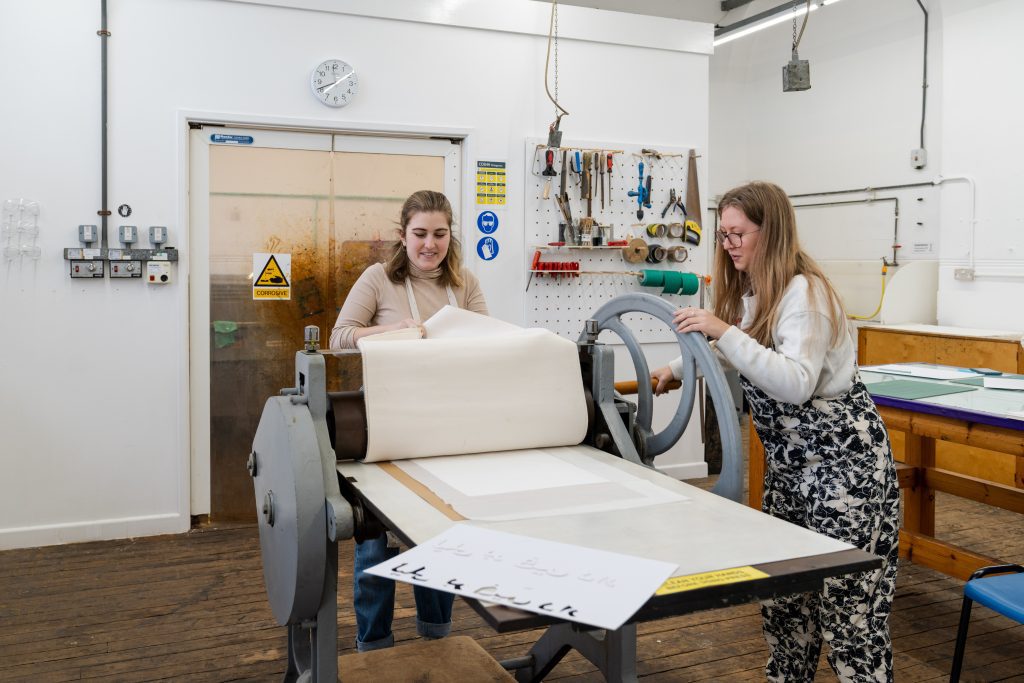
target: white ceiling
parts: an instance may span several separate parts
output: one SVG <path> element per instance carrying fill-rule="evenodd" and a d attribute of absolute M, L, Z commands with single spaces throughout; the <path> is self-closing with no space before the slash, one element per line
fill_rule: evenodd
<path fill-rule="evenodd" d="M 558 0 L 562 4 L 624 12 L 711 23 L 719 23 L 727 14 L 721 11 L 721 0 Z"/>

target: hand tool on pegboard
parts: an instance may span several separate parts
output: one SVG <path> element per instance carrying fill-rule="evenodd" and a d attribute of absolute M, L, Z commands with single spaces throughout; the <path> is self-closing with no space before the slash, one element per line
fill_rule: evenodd
<path fill-rule="evenodd" d="M 661 217 L 665 218 L 670 211 L 674 212 L 677 208 L 682 213 L 685 218 L 686 214 L 686 209 L 680 198 L 677 194 L 675 188 L 670 188 L 669 200 L 661 212 Z"/>
<path fill-rule="evenodd" d="M 601 208 L 603 212 L 605 205 L 605 163 L 603 158 L 604 156 L 603 152 L 595 154 L 595 164 L 598 168 Z"/>
<path fill-rule="evenodd" d="M 568 158 L 568 150 L 563 150 L 562 157 L 560 184 L 560 191 L 558 197 L 558 204 L 568 226 L 572 226 L 572 214 L 566 187 L 567 185 L 567 178 L 569 171 Z"/>
<path fill-rule="evenodd" d="M 636 213 L 638 219 L 642 220 L 644 215 L 643 207 L 651 208 L 649 193 L 652 185 L 651 176 L 648 173 L 646 185 L 644 179 L 644 164 L 642 160 L 638 164 L 638 173 L 639 179 L 636 191 L 630 191 L 626 194 L 631 197 L 636 197 L 638 204 L 638 209 Z"/>
<path fill-rule="evenodd" d="M 687 187 L 685 204 L 696 213 L 689 215 L 689 222 L 692 221 L 698 229 L 697 233 L 697 242 L 699 245 L 700 239 L 700 232 L 699 230 L 702 226 L 702 212 L 699 194 L 697 168 L 697 155 L 695 150 L 691 149 L 689 152 L 687 175 Z"/>
<path fill-rule="evenodd" d="M 606 156 L 606 163 L 608 183 L 608 199 L 609 207 L 611 204 L 612 173 L 613 163 L 613 154 L 609 152 Z"/>
<path fill-rule="evenodd" d="M 688 219 L 684 224 L 684 230 L 683 241 L 698 246 L 700 245 L 702 236 L 702 228 L 696 221 Z"/>
<path fill-rule="evenodd" d="M 540 263 L 541 255 L 540 250 L 535 250 L 535 252 L 531 262 L 530 272 L 527 285 L 525 291 L 528 291 L 534 275 L 534 273 L 538 268 L 538 264 Z"/>
<path fill-rule="evenodd" d="M 554 151 L 549 148 L 545 152 L 545 168 L 542 172 L 542 175 L 546 177 L 543 193 L 543 199 L 549 199 L 553 180 L 551 179 L 559 173 L 553 168 L 554 158 Z"/>

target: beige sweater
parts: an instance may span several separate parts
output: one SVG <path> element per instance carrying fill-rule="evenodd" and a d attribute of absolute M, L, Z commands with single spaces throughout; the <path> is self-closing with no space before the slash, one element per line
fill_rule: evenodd
<path fill-rule="evenodd" d="M 405 284 L 391 282 L 388 278 L 383 264 L 377 263 L 366 269 L 353 285 L 342 307 L 330 337 L 330 349 L 355 348 L 354 333 L 356 329 L 396 323 L 413 317 Z M 410 264 L 410 280 L 422 322 L 449 303 L 446 289 L 439 281 L 441 271 L 423 271 Z M 486 303 L 477 278 L 470 272 L 463 270 L 462 275 L 464 282 L 463 287 L 452 287 L 459 308 L 487 315 Z"/>

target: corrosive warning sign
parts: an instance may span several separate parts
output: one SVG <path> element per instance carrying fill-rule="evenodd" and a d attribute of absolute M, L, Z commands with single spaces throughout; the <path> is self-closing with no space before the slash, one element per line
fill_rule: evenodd
<path fill-rule="evenodd" d="M 266 253 L 253 253 L 253 300 L 289 300 L 291 289 L 291 255 L 287 253 L 270 254 Z"/>

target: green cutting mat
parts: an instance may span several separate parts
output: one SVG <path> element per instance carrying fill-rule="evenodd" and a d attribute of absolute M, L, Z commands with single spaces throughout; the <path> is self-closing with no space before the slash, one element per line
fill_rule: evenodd
<path fill-rule="evenodd" d="M 964 392 L 976 390 L 977 387 L 906 380 L 890 380 L 865 385 L 871 395 L 911 400 Z"/>

